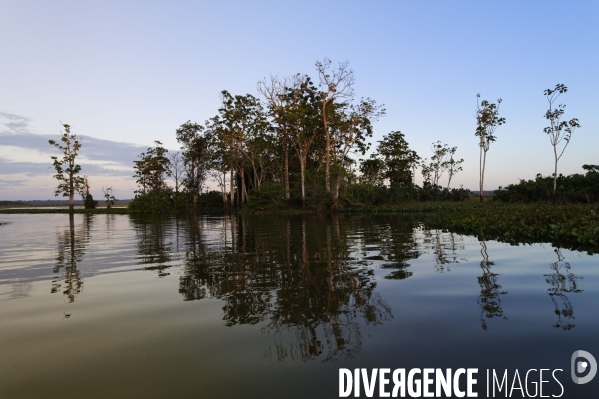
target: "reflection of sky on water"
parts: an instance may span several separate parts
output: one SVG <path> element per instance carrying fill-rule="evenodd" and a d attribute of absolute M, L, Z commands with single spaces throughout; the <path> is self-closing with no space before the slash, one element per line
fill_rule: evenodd
<path fill-rule="evenodd" d="M 370 217 L 353 216 L 277 218 L 203 217 L 198 220 L 167 218 L 135 218 L 124 215 L 75 215 L 72 231 L 67 215 L 4 215 L 9 225 L 1 226 L 0 259 L 0 317 L 6 326 L 0 334 L 0 347 L 16 365 L 11 377 L 26 384 L 40 384 L 47 378 L 63 382 L 62 375 L 50 372 L 47 377 L 25 371 L 37 352 L 66 361 L 69 354 L 53 350 L 68 345 L 78 349 L 71 354 L 72 367 L 81 367 L 97 362 L 105 379 L 137 393 L 161 392 L 159 377 L 177 381 L 179 393 L 191 392 L 190 381 L 199 379 L 215 396 L 237 395 L 244 391 L 226 384 L 228 369 L 242 374 L 251 391 L 263 395 L 259 385 L 272 384 L 272 392 L 284 392 L 285 384 L 265 380 L 261 373 L 287 381 L 300 393 L 308 388 L 299 387 L 299 378 L 323 384 L 323 398 L 336 389 L 336 370 L 340 367 L 530 367 L 565 368 L 573 349 L 597 350 L 599 278 L 595 256 L 539 245 L 514 246 L 441 231 L 425 230 L 409 218 L 392 216 Z M 86 375 L 66 391 L 84 394 L 91 377 Z M 122 364 L 113 371 L 107 370 L 114 355 Z M 150 388 L 141 388 L 144 373 L 151 378 Z M 147 358 L 169 365 L 162 371 Z M 120 381 L 117 372 L 130 377 L 129 383 Z M 9 392 L 20 384 L 15 383 L 5 387 Z M 43 359 L 39 367 L 51 367 Z"/>

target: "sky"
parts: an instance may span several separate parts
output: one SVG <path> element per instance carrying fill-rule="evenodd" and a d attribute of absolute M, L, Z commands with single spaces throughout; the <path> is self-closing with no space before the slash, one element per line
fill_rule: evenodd
<path fill-rule="evenodd" d="M 492 144 L 487 156 L 485 190 L 553 173 L 553 150 L 543 129 L 547 124 L 544 115 L 548 105 L 542 91 L 563 82 L 569 89 L 557 102 L 567 104 L 565 119 L 578 118 L 582 128 L 576 130 L 559 164 L 559 173 L 582 173 L 582 164 L 599 164 L 599 115 L 597 111 L 599 86 L 599 1 L 516 1 L 292 1 L 54 1 L 0 0 L 0 200 L 54 199 L 55 186 L 50 156 L 58 154 L 47 142 L 60 137 L 62 122 L 71 125 L 71 132 L 83 137 L 81 172 L 89 176 L 93 197 L 100 198 L 102 186 L 112 186 L 117 199 L 134 197 L 133 160 L 157 139 L 172 151 L 178 149 L 174 130 L 188 120 L 202 122 L 218 113 L 220 91 L 257 95 L 256 82 L 272 75 L 287 76 L 300 73 L 316 77 L 314 63 L 327 57 L 335 63 L 348 61 L 356 76 L 355 98 L 368 97 L 386 106 L 387 115 L 374 124 L 373 144 L 391 131 L 402 130 L 411 147 L 423 158 L 432 156 L 431 144 L 437 140 L 458 147 L 457 156 L 464 159 L 463 170 L 452 179 L 452 187 L 478 188 L 479 149 L 475 131 L 476 94 L 492 102 L 502 98 L 500 113 L 508 122 L 496 130 L 497 141 Z"/>

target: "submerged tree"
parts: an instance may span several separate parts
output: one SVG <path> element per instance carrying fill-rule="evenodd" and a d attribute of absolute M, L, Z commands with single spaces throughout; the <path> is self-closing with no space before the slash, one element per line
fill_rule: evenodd
<path fill-rule="evenodd" d="M 84 184 L 84 178 L 76 175 L 81 171 L 81 166 L 76 164 L 75 161 L 81 147 L 81 143 L 75 134 L 70 134 L 70 125 L 63 124 L 65 131 L 62 135 L 60 142 L 53 140 L 49 140 L 49 144 L 53 145 L 61 151 L 63 155 L 61 159 L 56 156 L 52 156 L 53 161 L 53 165 L 56 170 L 54 177 L 60 182 L 55 192 L 55 196 L 61 194 L 65 197 L 69 197 L 69 213 L 72 215 L 74 211 L 74 196 L 76 192 L 81 192 Z"/>
<path fill-rule="evenodd" d="M 114 196 L 112 191 L 113 191 L 112 187 L 103 188 L 105 187 L 102 188 L 103 196 L 104 196 L 107 209 L 110 209 L 114 204 L 116 200 L 115 196 Z"/>
<path fill-rule="evenodd" d="M 558 163 L 570 141 L 574 129 L 580 126 L 577 119 L 573 118 L 569 121 L 560 121 L 564 113 L 566 105 L 560 104 L 554 108 L 554 103 L 557 98 L 568 90 L 566 86 L 562 84 L 557 84 L 554 89 L 548 89 L 543 92 L 549 104 L 549 108 L 545 114 L 545 118 L 549 121 L 550 126 L 544 128 L 544 132 L 549 136 L 551 145 L 553 146 L 554 158 L 554 180 L 553 191 L 556 192 L 557 182 L 557 173 Z M 561 151 L 558 156 L 558 146 L 562 141 L 566 141 Z"/>
<path fill-rule="evenodd" d="M 92 195 L 90 192 L 90 186 L 89 181 L 87 175 L 83 175 L 83 182 L 81 186 L 81 189 L 80 194 L 83 200 L 85 209 L 95 209 L 98 203 L 98 202 L 94 200 Z"/>
<path fill-rule="evenodd" d="M 505 117 L 499 117 L 499 107 L 502 101 L 501 98 L 497 100 L 497 104 L 488 102 L 486 99 L 479 102 L 480 94 L 477 94 L 477 110 L 475 115 L 477 123 L 475 136 L 479 137 L 480 156 L 479 163 L 479 186 L 480 190 L 479 195 L 481 203 L 483 200 L 484 174 L 485 173 L 486 155 L 490 147 L 490 143 L 496 141 L 495 132 L 497 127 L 506 123 Z"/>

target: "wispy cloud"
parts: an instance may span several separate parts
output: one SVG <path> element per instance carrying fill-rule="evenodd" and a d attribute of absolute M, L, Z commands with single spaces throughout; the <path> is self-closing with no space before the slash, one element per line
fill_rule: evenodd
<path fill-rule="evenodd" d="M 17 134 L 30 133 L 29 127 L 29 123 L 30 119 L 26 117 L 6 112 L 0 111 L 0 134 Z"/>
<path fill-rule="evenodd" d="M 41 190 L 40 181 L 48 182 L 42 186 L 50 186 L 54 184 L 52 177 L 54 170 L 50 156 L 60 155 L 59 151 L 52 147 L 47 141 L 52 139 L 57 140 L 60 135 L 40 135 L 30 132 L 29 125 L 29 118 L 5 112 L 0 112 L 0 191 L 0 197 L 31 199 L 31 194 L 37 187 Z M 83 144 L 77 161 L 82 167 L 81 173 L 89 176 L 93 187 L 99 188 L 103 185 L 112 185 L 120 194 L 123 199 L 132 197 L 135 186 L 133 178 L 133 162 L 146 147 L 138 145 L 99 139 L 88 136 L 78 136 Z M 42 193 L 39 198 L 46 198 L 48 193 Z"/>

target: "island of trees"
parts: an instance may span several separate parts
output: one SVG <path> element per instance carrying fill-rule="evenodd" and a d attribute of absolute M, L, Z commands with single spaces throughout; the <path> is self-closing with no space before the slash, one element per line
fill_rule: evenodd
<path fill-rule="evenodd" d="M 432 144 L 429 154 L 416 154 L 401 131 L 390 131 L 374 144 L 368 141 L 373 135 L 373 124 L 386 114 L 384 106 L 367 97 L 357 97 L 354 91 L 355 77 L 347 62 L 335 65 L 327 59 L 315 63 L 315 77 L 300 73 L 287 78 L 271 77 L 257 84 L 257 94 L 234 95 L 225 90 L 220 93 L 221 104 L 217 114 L 202 124 L 188 120 L 174 131 L 181 151 L 169 152 L 159 140 L 134 160 L 134 175 L 138 188 L 128 210 L 133 213 L 161 213 L 174 211 L 197 210 L 203 207 L 240 208 L 257 211 L 289 208 L 335 210 L 369 205 L 381 206 L 409 202 L 436 201 L 462 201 L 470 198 L 470 190 L 450 187 L 452 180 L 463 168 L 455 146 L 438 141 Z M 496 192 L 495 198 L 506 201 L 560 200 L 574 202 L 594 202 L 599 196 L 599 167 L 585 164 L 586 174 L 566 177 L 558 174 L 558 163 L 576 128 L 580 127 L 577 119 L 562 121 L 565 105 L 554 106 L 555 99 L 568 90 L 562 83 L 544 93 L 550 107 L 545 116 L 550 125 L 543 131 L 549 136 L 555 157 L 554 175 L 509 186 Z M 68 196 L 72 205 L 74 192 L 80 192 L 88 209 L 97 206 L 90 193 L 87 178 L 77 176 L 81 168 L 74 163 L 81 144 L 65 124 L 65 131 L 60 143 L 49 142 L 63 152 L 63 158 L 53 157 L 59 183 L 56 193 Z M 482 202 L 487 154 L 496 137 L 496 129 L 507 122 L 499 113 L 500 99 L 494 104 L 477 96 L 475 133 L 480 150 L 479 177 L 479 197 Z M 103 188 L 107 208 L 115 201 L 111 188 Z M 204 192 L 208 179 L 216 182 L 219 190 Z M 422 187 L 414 183 L 417 169 L 423 176 Z M 369 157 L 363 158 L 370 149 L 374 150 Z"/>

